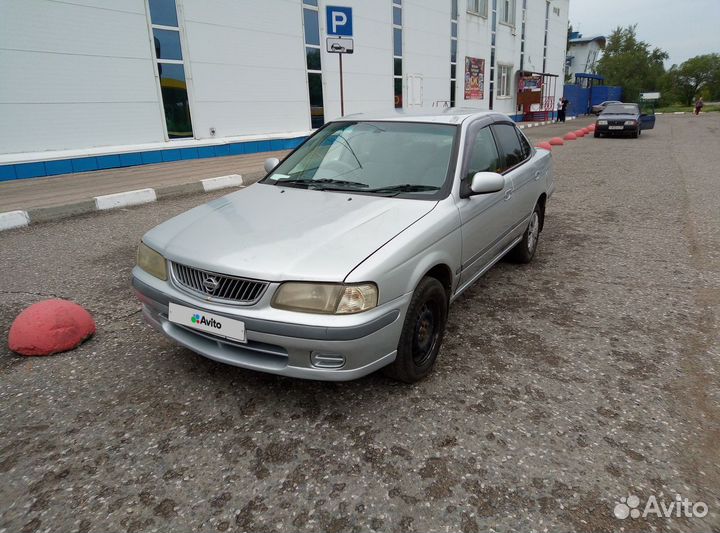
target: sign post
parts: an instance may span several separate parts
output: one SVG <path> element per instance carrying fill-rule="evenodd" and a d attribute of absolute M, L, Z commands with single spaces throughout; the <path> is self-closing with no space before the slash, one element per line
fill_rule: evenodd
<path fill-rule="evenodd" d="M 332 6 L 326 6 L 327 26 L 327 32 L 334 37 L 327 37 L 327 52 L 338 54 L 339 58 L 340 92 L 341 115 L 344 115 L 343 57 L 344 54 L 352 54 L 354 50 L 352 15 L 352 8 L 348 7 Z"/>

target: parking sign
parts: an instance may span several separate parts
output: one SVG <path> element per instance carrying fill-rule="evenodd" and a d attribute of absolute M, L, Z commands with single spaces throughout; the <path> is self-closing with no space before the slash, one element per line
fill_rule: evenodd
<path fill-rule="evenodd" d="M 327 22 L 327 35 L 352 37 L 353 33 L 352 20 L 352 7 L 326 6 Z"/>

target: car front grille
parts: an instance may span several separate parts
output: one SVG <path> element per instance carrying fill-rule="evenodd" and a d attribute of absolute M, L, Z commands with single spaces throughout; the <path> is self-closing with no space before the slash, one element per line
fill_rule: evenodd
<path fill-rule="evenodd" d="M 172 262 L 172 268 L 173 278 L 177 285 L 194 293 L 198 293 L 204 297 L 228 303 L 251 304 L 258 301 L 268 286 L 268 282 L 225 275 L 203 270 Z"/>
<path fill-rule="evenodd" d="M 624 125 L 625 121 L 623 120 L 609 120 L 607 125 L 620 126 Z"/>

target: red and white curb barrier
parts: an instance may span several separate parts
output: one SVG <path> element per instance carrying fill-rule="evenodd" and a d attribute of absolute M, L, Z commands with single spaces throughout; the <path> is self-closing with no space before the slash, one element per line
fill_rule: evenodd
<path fill-rule="evenodd" d="M 103 211 L 151 203 L 163 198 L 214 191 L 229 188 L 238 188 L 246 185 L 241 175 L 234 174 L 212 178 L 204 179 L 196 182 L 159 188 L 148 188 L 98 196 L 90 199 L 59 206 L 4 212 L 0 212 L 0 231 L 24 227 L 34 223 L 51 220 L 98 211 Z M 256 180 L 251 179 L 248 184 Z"/>

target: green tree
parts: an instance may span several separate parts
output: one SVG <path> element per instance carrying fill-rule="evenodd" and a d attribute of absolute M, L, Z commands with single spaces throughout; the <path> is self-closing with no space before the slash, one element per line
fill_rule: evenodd
<path fill-rule="evenodd" d="M 636 32 L 637 24 L 625 28 L 617 27 L 609 37 L 602 57 L 597 66 L 597 73 L 604 77 L 608 85 L 617 85 L 623 87 L 624 94 L 623 99 L 630 102 L 639 100 L 640 91 L 654 91 L 659 90 L 665 74 L 664 61 L 669 57 L 666 52 L 658 48 L 652 48 L 648 43 L 638 40 Z"/>
<path fill-rule="evenodd" d="M 687 105 L 691 105 L 696 97 L 701 94 L 712 99 L 720 97 L 720 54 L 714 53 L 696 56 L 684 62 L 679 66 L 673 65 L 667 73 L 665 84 L 666 90 L 671 90 L 676 100 Z"/>

